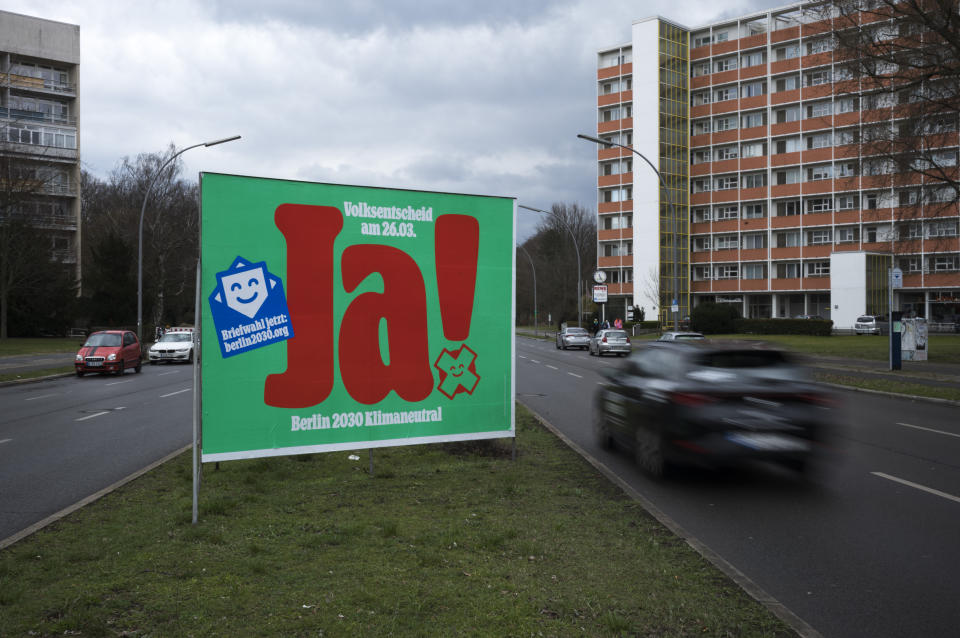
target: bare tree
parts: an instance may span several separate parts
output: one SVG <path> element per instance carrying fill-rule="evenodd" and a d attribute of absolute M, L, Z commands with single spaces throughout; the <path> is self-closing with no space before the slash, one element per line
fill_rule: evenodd
<path fill-rule="evenodd" d="M 960 17 L 955 0 L 829 0 L 817 10 L 821 19 L 832 21 L 833 56 L 840 78 L 834 78 L 839 93 L 835 99 L 846 99 L 862 113 L 859 140 L 860 169 L 865 189 L 876 187 L 887 201 L 863 206 L 895 209 L 889 236 L 894 254 L 915 252 L 908 243 L 924 234 L 938 236 L 938 224 L 957 224 L 929 219 L 957 215 L 960 187 L 957 152 L 960 105 Z"/>
<path fill-rule="evenodd" d="M 643 278 L 640 291 L 646 301 L 650 303 L 652 310 L 651 316 L 655 316 L 659 315 L 659 310 L 664 304 L 664 297 L 665 293 L 661 290 L 659 268 L 656 266 L 651 266 Z"/>

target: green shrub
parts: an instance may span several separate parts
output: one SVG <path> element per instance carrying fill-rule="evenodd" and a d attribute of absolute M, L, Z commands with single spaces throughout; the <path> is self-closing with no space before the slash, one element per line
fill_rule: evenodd
<path fill-rule="evenodd" d="M 735 332 L 735 321 L 740 318 L 740 313 L 735 304 L 723 303 L 703 303 L 693 308 L 691 312 L 691 330 L 707 334 L 726 334 Z"/>
<path fill-rule="evenodd" d="M 793 335 L 829 336 L 832 332 L 833 321 L 829 320 L 785 319 L 737 319 L 734 323 L 734 332 L 739 333 L 769 335 L 780 334 Z"/>

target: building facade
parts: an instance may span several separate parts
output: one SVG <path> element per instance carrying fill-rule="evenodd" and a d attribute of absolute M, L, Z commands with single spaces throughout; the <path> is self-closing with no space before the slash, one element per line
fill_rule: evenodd
<path fill-rule="evenodd" d="M 48 237 L 52 259 L 74 268 L 79 282 L 81 245 L 79 118 L 79 73 L 80 55 L 78 26 L 8 12 L 0 10 L 0 159 L 4 174 L 0 176 L 3 206 L 0 213 L 9 220 L 19 218 Z"/>
<path fill-rule="evenodd" d="M 736 304 L 743 317 L 822 316 L 847 329 L 859 314 L 882 314 L 887 311 L 886 269 L 892 264 L 903 271 L 903 287 L 894 292 L 894 308 L 938 322 L 960 322 L 960 217 L 956 199 L 918 174 L 898 174 L 868 152 L 871 130 L 898 125 L 895 93 L 864 89 L 835 58 L 831 23 L 815 5 L 802 3 L 692 29 L 658 17 L 633 22 L 631 42 L 598 51 L 597 137 L 633 147 L 642 157 L 618 147 L 598 148 L 598 268 L 607 272 L 611 311 L 636 306 L 669 324 L 703 301 Z M 957 122 L 955 113 L 936 132 L 946 165 L 957 164 Z M 663 183 L 643 158 L 657 167 Z"/>

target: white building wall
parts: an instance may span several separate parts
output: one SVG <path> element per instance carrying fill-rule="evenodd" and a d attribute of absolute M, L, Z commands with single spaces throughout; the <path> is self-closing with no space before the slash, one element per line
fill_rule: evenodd
<path fill-rule="evenodd" d="M 852 329 L 858 316 L 865 314 L 866 310 L 866 252 L 834 252 L 830 258 L 831 296 L 831 317 L 835 328 L 846 329 Z"/>
<path fill-rule="evenodd" d="M 660 242 L 659 199 L 659 181 L 656 174 L 642 158 L 633 156 L 633 304 L 644 308 L 646 318 L 655 319 L 658 315 L 658 308 L 645 292 L 650 287 L 651 273 L 656 273 L 659 281 Z M 654 17 L 632 23 L 633 77 L 633 148 L 657 166 L 659 154 L 659 21 Z"/>

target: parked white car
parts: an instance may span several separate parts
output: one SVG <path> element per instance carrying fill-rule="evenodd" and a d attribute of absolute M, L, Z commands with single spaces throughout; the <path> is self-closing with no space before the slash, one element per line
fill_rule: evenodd
<path fill-rule="evenodd" d="M 864 315 L 857 318 L 854 326 L 856 335 L 867 334 L 872 334 L 879 335 L 882 333 L 876 316 Z"/>

